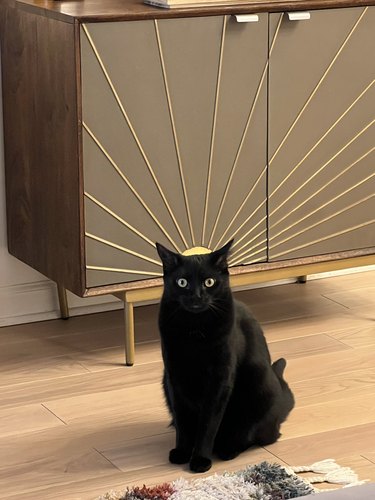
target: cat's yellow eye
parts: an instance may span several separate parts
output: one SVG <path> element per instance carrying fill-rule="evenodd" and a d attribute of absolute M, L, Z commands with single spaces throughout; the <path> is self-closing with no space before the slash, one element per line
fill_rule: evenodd
<path fill-rule="evenodd" d="M 177 283 L 179 287 L 183 288 L 187 287 L 188 283 L 186 279 L 184 278 L 179 278 L 178 280 L 177 278 Z"/>
<path fill-rule="evenodd" d="M 210 287 L 212 287 L 215 283 L 215 279 L 211 278 L 207 278 L 204 282 L 205 286 L 209 288 Z"/>

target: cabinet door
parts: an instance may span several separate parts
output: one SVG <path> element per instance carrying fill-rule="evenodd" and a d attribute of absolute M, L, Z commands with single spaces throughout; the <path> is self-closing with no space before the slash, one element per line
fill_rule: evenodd
<path fill-rule="evenodd" d="M 262 13 L 258 22 L 239 23 L 231 16 L 85 24 L 81 28 L 82 97 L 87 287 L 131 281 L 161 275 L 162 270 L 153 244 L 157 241 L 179 252 L 199 245 L 214 250 L 234 236 L 236 241 L 232 259 L 234 265 L 266 259 L 266 108 L 268 29 L 268 16 Z"/>
<path fill-rule="evenodd" d="M 287 14 L 271 14 L 270 21 L 269 116 L 269 260 L 279 260 L 365 248 L 375 245 L 375 56 L 375 7 L 315 11 L 311 11 L 310 20 L 290 21 Z"/>

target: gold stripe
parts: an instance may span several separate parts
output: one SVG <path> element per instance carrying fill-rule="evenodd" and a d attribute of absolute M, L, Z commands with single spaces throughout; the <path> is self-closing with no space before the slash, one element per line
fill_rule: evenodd
<path fill-rule="evenodd" d="M 263 256 L 256 259 L 252 259 L 251 261 L 251 264 L 254 264 L 258 262 L 264 262 L 268 259 L 267 258 L 266 256 Z"/>
<path fill-rule="evenodd" d="M 254 259 L 252 257 L 257 254 L 259 253 L 267 250 L 267 246 L 262 247 L 259 251 L 253 252 L 248 255 L 245 255 L 243 258 L 230 263 L 229 265 L 232 266 L 251 264 L 253 264 L 260 261 L 265 261 L 266 259 L 266 254 L 258 258 Z"/>
<path fill-rule="evenodd" d="M 335 197 L 325 203 L 313 211 L 309 213 L 305 216 L 292 224 L 278 233 L 271 237 L 270 240 L 271 241 L 290 229 L 296 225 L 299 224 L 312 215 L 316 213 L 330 204 L 359 186 L 364 183 L 371 178 L 375 176 L 375 172 L 367 177 L 356 184 L 352 186 Z"/>
<path fill-rule="evenodd" d="M 372 198 L 375 196 L 375 194 L 372 194 L 342 209 L 305 228 L 293 234 L 277 243 L 270 245 L 270 250 L 296 237 L 301 234 L 306 232 L 323 223 L 339 215 Z M 375 175 L 374 173 L 371 177 Z"/>
<path fill-rule="evenodd" d="M 272 216 L 304 187 L 333 161 L 338 156 L 346 149 L 359 137 L 371 127 L 375 122 L 375 118 L 363 129 L 345 145 L 321 167 L 311 176 L 303 183 L 297 188 L 293 190 L 291 194 L 282 202 L 278 204 L 276 208 L 271 212 L 270 211 L 270 216 Z M 272 226 L 273 228 L 277 223 Z"/>
<path fill-rule="evenodd" d="M 212 230 L 208 246 L 211 247 L 214 236 L 229 190 L 238 162 L 242 149 L 249 127 L 263 84 L 266 76 L 269 64 L 269 59 L 267 59 L 253 102 L 248 117 L 233 164 L 221 202 L 214 226 Z M 270 54 L 272 53 L 282 21 L 283 14 L 281 14 L 270 49 Z M 250 192 L 232 220 L 232 223 L 242 209 L 250 195 Z M 261 174 L 268 168 L 265 165 L 264 170 Z"/>
<path fill-rule="evenodd" d="M 343 170 L 333 178 L 316 191 L 302 202 L 291 210 L 274 224 L 270 226 L 271 229 L 279 224 L 297 210 L 304 205 L 313 198 L 317 196 L 319 193 L 325 189 L 336 180 L 350 170 L 354 166 L 370 154 L 375 150 L 375 146 Z M 276 237 L 295 225 L 295 224 L 300 222 L 310 215 L 307 216 L 293 224 L 292 225 L 276 234 L 274 237 Z"/>
<path fill-rule="evenodd" d="M 162 266 L 160 262 L 131 250 L 121 246 L 113 242 L 109 241 L 97 236 L 87 232 L 85 232 L 86 237 L 87 237 L 94 240 L 124 252 L 131 255 L 154 264 L 158 266 Z"/>
<path fill-rule="evenodd" d="M 250 245 L 251 243 L 267 232 L 267 231 L 266 227 L 259 232 L 252 238 L 249 241 L 248 239 L 244 245 L 243 245 L 233 253 L 231 251 L 231 257 L 232 257 L 236 256 L 239 252 Z M 250 248 L 254 248 L 257 246 L 263 242 L 261 242 L 256 245 Z M 242 255 L 244 252 L 241 254 Z"/>
<path fill-rule="evenodd" d="M 297 123 L 304 112 L 308 106 L 323 82 L 331 69 L 353 34 L 362 19 L 367 11 L 369 7 L 365 7 L 365 8 L 344 41 L 333 59 L 310 95 L 308 99 L 300 111 L 289 129 L 273 155 L 269 162 L 270 166 L 284 144 Z M 276 188 L 275 192 L 280 188 L 282 184 Z"/>
<path fill-rule="evenodd" d="M 151 272 L 141 271 L 131 269 L 113 268 L 109 267 L 95 266 L 87 265 L 86 268 L 87 270 L 102 271 L 113 272 L 124 273 L 140 275 L 153 276 L 158 277 L 162 276 L 162 273 Z"/>
<path fill-rule="evenodd" d="M 267 259 L 266 258 L 266 254 L 264 253 L 264 255 L 255 259 L 251 258 L 255 255 L 261 253 L 261 252 L 266 252 L 268 246 L 264 246 L 259 250 L 255 252 L 253 252 L 247 255 L 244 255 L 244 257 L 240 259 L 236 259 L 235 261 L 230 261 L 228 266 L 232 267 L 240 265 L 244 265 L 257 262 L 258 261 Z"/>
<path fill-rule="evenodd" d="M 289 178 L 311 154 L 327 136 L 336 126 L 348 113 L 355 105 L 366 93 L 372 86 L 375 82 L 374 79 L 365 89 L 355 100 L 345 111 L 335 122 L 306 154 L 300 161 L 291 171 L 280 183 L 274 191 L 270 195 L 271 198 L 277 191 Z"/>
<path fill-rule="evenodd" d="M 259 209 L 264 205 L 265 205 L 267 200 L 265 199 L 250 215 L 238 228 L 232 235 L 231 238 L 234 238 L 236 234 L 240 231 L 243 226 L 248 223 L 248 222 Z M 264 221 L 267 220 L 267 215 L 262 218 L 258 222 L 256 225 L 252 226 L 250 230 L 247 232 L 239 239 L 233 244 L 232 248 L 234 248 L 245 238 L 257 227 Z M 240 248 L 233 253 L 236 253 L 242 249 L 244 247 Z"/>
<path fill-rule="evenodd" d="M 230 223 L 218 242 L 215 247 L 215 249 L 218 247 L 226 235 L 241 211 L 252 194 L 260 181 L 268 169 L 266 165 L 254 184 L 239 208 L 233 217 Z M 240 225 L 238 229 L 234 232 L 228 240 L 234 237 L 238 232 L 251 218 L 258 209 L 266 203 L 265 199 L 250 215 L 245 221 L 244 223 Z"/>
<path fill-rule="evenodd" d="M 161 41 L 158 24 L 157 20 L 154 20 L 155 31 L 156 35 L 162 71 L 168 106 L 172 129 L 174 141 L 178 163 L 179 171 L 183 192 L 184 199 L 190 232 L 193 246 L 196 245 L 188 197 L 186 184 L 183 169 L 182 162 L 174 117 L 166 70 L 163 54 Z M 190 246 L 184 241 L 186 248 Z"/>
<path fill-rule="evenodd" d="M 156 217 L 149 208 L 145 202 L 121 170 L 106 150 L 86 124 L 85 122 L 81 122 L 84 128 L 108 160 L 116 171 L 132 192 L 137 199 L 148 213 L 170 242 L 174 246 L 176 250 L 180 252 L 179 248 Z"/>
<path fill-rule="evenodd" d="M 144 161 L 162 199 L 173 222 L 183 242 L 187 247 L 187 243 L 165 195 L 155 173 L 143 148 L 132 124 L 118 94 L 101 58 L 99 53 L 91 36 L 86 25 L 82 23 L 82 27 L 85 33 L 93 51 L 96 57 L 113 94 L 118 105 L 132 134 Z"/>
<path fill-rule="evenodd" d="M 261 252 L 266 252 L 267 250 L 267 245 L 264 246 L 258 250 L 254 251 L 253 251 L 259 244 L 248 249 L 248 250 L 244 252 L 235 259 L 230 261 L 232 266 L 233 265 L 237 265 L 244 262 L 248 261 L 249 258 Z M 260 242 L 260 244 L 263 243 L 267 242 L 267 239 L 265 239 Z M 249 253 L 246 252 L 251 252 Z"/>
<path fill-rule="evenodd" d="M 281 13 L 279 18 L 278 23 L 276 27 L 275 33 L 270 47 L 269 54 L 270 55 L 271 55 L 274 49 L 274 48 L 278 34 L 280 28 L 284 15 L 284 13 Z"/>
<path fill-rule="evenodd" d="M 214 147 L 216 130 L 216 125 L 218 105 L 219 99 L 221 78 L 222 72 L 222 67 L 224 48 L 226 29 L 227 16 L 223 16 L 223 22 L 222 31 L 220 52 L 219 63 L 216 87 L 215 101 L 213 121 L 211 137 L 209 160 L 208 171 L 206 185 L 206 190 L 204 211 L 202 233 L 201 239 L 202 241 L 202 245 L 204 245 L 207 220 L 208 205 L 208 201 L 210 193 L 211 179 L 212 164 Z"/>
<path fill-rule="evenodd" d="M 138 236 L 151 245 L 155 248 L 155 243 L 148 238 L 131 225 L 107 207 L 107 206 L 100 202 L 93 196 L 87 192 L 84 192 L 85 196 L 102 209 L 122 224 Z"/>
<path fill-rule="evenodd" d="M 214 236 L 229 189 L 237 164 L 245 139 L 255 108 L 257 102 L 267 73 L 269 62 L 269 58 L 268 58 L 261 77 L 250 111 L 241 139 L 228 180 L 220 205 L 218 215 L 217 213 L 215 224 L 212 230 L 208 246 L 211 247 Z M 230 225 L 225 232 L 219 241 L 222 241 L 229 228 L 237 217 L 246 203 L 260 179 L 263 176 L 267 169 L 267 165 L 266 165 L 249 193 L 235 214 Z M 270 56 L 274 48 L 284 14 L 281 14 L 276 29 L 269 52 Z"/>
<path fill-rule="evenodd" d="M 342 235 L 360 228 L 365 227 L 375 222 L 375 218 L 371 220 L 366 222 L 352 227 L 335 233 L 331 234 L 327 236 L 304 244 L 270 256 L 272 260 L 308 246 L 316 244 L 334 237 Z"/>

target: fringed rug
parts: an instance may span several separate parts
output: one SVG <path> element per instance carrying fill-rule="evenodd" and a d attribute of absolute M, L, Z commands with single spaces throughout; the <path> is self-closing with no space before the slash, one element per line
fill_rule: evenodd
<path fill-rule="evenodd" d="M 328 482 L 350 486 L 361 484 L 356 474 L 350 468 L 340 467 L 332 458 L 308 466 L 296 467 L 285 467 L 275 464 L 264 462 L 257 465 L 247 467 L 243 470 L 190 479 L 179 478 L 175 481 L 150 487 L 131 487 L 121 492 L 111 491 L 101 496 L 96 500 L 285 500 L 308 495 L 322 490 L 316 490 L 311 484 Z M 304 472 L 313 472 L 320 475 L 302 478 L 296 474 Z"/>

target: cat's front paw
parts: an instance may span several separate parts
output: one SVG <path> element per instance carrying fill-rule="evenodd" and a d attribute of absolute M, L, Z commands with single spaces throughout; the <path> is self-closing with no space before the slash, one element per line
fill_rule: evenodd
<path fill-rule="evenodd" d="M 191 471 L 196 472 L 202 473 L 207 471 L 211 468 L 212 464 L 212 461 L 208 458 L 200 456 L 195 456 L 193 457 L 192 457 L 189 464 L 190 468 Z"/>
<path fill-rule="evenodd" d="M 184 464 L 189 462 L 192 453 L 185 450 L 177 448 L 173 448 L 175 449 L 170 450 L 169 457 L 169 461 L 174 464 Z"/>

